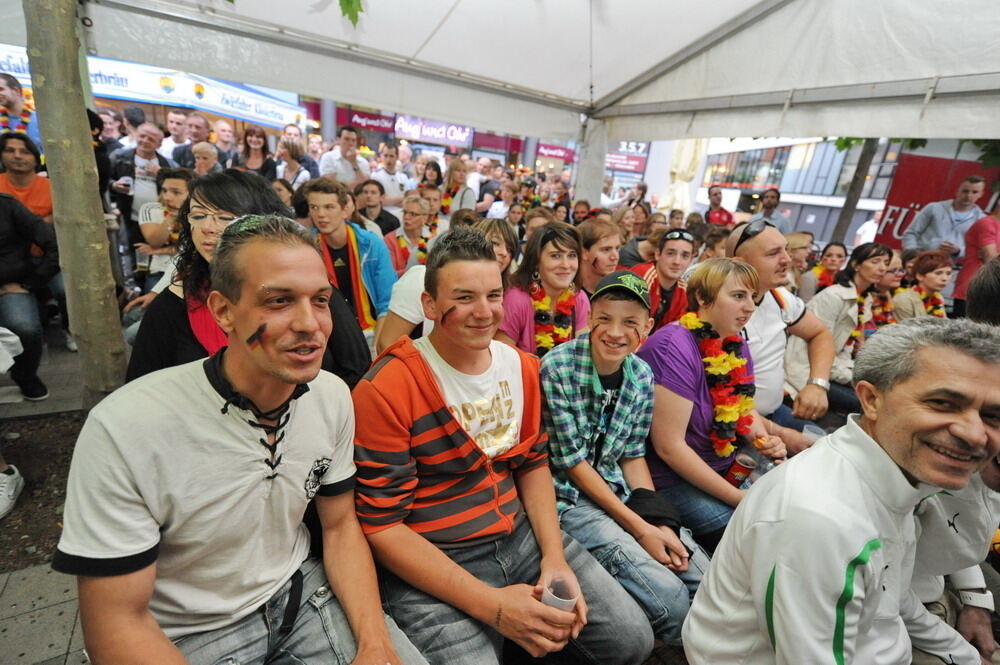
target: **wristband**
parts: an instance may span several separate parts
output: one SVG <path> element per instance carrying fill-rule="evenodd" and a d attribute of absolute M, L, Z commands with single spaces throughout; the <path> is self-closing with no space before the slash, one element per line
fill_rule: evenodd
<path fill-rule="evenodd" d="M 995 606 L 992 592 L 988 591 L 983 592 L 958 589 L 959 597 L 963 605 L 985 609 L 990 612 L 994 611 Z"/>
<path fill-rule="evenodd" d="M 820 378 L 809 378 L 806 385 L 815 385 L 825 390 L 825 391 L 829 391 L 830 387 L 830 383 L 828 380 Z"/>

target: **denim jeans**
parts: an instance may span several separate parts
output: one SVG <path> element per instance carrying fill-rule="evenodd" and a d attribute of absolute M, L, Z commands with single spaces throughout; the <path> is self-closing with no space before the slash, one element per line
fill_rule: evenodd
<path fill-rule="evenodd" d="M 674 503 L 680 515 L 682 523 L 697 536 L 708 534 L 717 531 L 726 527 L 734 511 L 733 507 L 686 482 L 682 481 L 676 485 L 657 489 Z"/>
<path fill-rule="evenodd" d="M 36 298 L 32 293 L 8 293 L 0 296 L 0 326 L 8 329 L 19 337 L 23 347 L 23 352 L 15 358 L 14 364 L 10 372 L 12 378 L 19 386 L 36 377 L 43 351 L 43 341 L 44 335 Z"/>
<path fill-rule="evenodd" d="M 649 623 L 642 611 L 625 591 L 580 544 L 564 534 L 563 543 L 566 560 L 576 575 L 588 607 L 588 622 L 577 639 L 568 646 L 578 657 L 578 662 L 606 665 L 642 664 L 652 650 L 653 636 Z M 488 665 L 500 663 L 503 639 L 499 633 L 444 602 L 417 589 L 387 571 L 379 571 L 383 598 L 389 613 L 431 665 Z M 527 519 L 523 519 L 510 535 L 493 542 L 442 551 L 455 562 L 487 585 L 499 587 L 517 584 L 536 584 L 540 574 L 540 552 Z"/>
<path fill-rule="evenodd" d="M 806 425 L 818 426 L 814 422 L 794 417 L 792 414 L 792 409 L 783 403 L 773 413 L 763 416 L 780 426 L 789 428 L 797 431 L 802 432 Z"/>
<path fill-rule="evenodd" d="M 349 665 L 355 657 L 356 647 L 354 636 L 344 611 L 330 588 L 321 561 L 310 558 L 299 568 L 303 576 L 302 599 L 297 617 L 290 632 L 283 636 L 278 631 L 284 616 L 291 583 L 286 583 L 264 606 L 264 611 L 258 610 L 227 627 L 181 637 L 174 643 L 184 654 L 191 665 L 299 665 L 303 663 L 327 663 L 331 665 Z M 427 665 L 425 660 L 390 619 L 385 617 L 395 650 L 406 665 Z"/>
<path fill-rule="evenodd" d="M 587 549 L 608 572 L 622 585 L 645 612 L 657 637 L 669 644 L 679 644 L 682 625 L 690 604 L 709 564 L 709 557 L 694 540 L 689 530 L 683 527 L 679 535 L 682 541 L 693 553 L 690 558 L 687 572 L 675 573 L 654 559 L 639 543 L 599 506 L 581 496 L 575 505 L 561 513 L 561 525 L 566 532 Z"/>
<path fill-rule="evenodd" d="M 851 386 L 830 381 L 830 388 L 828 396 L 830 409 L 846 413 L 859 413 L 861 409 L 859 399 Z"/>

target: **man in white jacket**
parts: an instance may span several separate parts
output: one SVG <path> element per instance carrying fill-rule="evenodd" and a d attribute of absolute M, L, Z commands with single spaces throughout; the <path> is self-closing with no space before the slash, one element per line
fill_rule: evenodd
<path fill-rule="evenodd" d="M 909 665 L 912 645 L 959 665 L 981 665 L 979 653 L 954 630 L 926 611 L 910 588 L 916 537 L 914 510 L 922 500 L 941 490 L 959 490 L 1000 451 L 1000 385 L 995 378 L 1000 367 L 1000 329 L 964 320 L 949 321 L 924 317 L 882 329 L 867 342 L 855 362 L 854 383 L 863 410 L 841 429 L 759 480 L 737 508 L 690 609 L 682 634 L 688 659 L 693 665 L 824 664 Z"/>

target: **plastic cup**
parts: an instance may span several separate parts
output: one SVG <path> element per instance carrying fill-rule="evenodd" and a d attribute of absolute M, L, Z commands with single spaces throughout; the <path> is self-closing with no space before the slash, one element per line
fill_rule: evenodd
<path fill-rule="evenodd" d="M 815 425 L 810 424 L 806 424 L 802 431 L 803 435 L 813 443 L 827 434 L 825 430 Z"/>
<path fill-rule="evenodd" d="M 562 575 L 557 573 L 548 578 L 545 582 L 541 602 L 548 606 L 565 611 L 572 611 L 579 597 L 580 593 L 579 589 L 575 583 Z"/>

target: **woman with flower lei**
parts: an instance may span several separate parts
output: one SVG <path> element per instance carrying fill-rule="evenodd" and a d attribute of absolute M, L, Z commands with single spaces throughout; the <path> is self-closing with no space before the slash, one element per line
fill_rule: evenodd
<path fill-rule="evenodd" d="M 541 357 L 556 346 L 569 340 L 588 329 L 589 301 L 584 291 L 579 286 L 579 259 L 581 248 L 578 232 L 573 226 L 559 222 L 549 222 L 531 235 L 519 266 L 511 279 L 511 287 L 504 295 L 504 319 L 496 338 Z"/>
<path fill-rule="evenodd" d="M 953 269 L 951 256 L 943 252 L 936 251 L 920 253 L 914 261 L 912 270 L 915 278 L 916 284 L 897 293 L 893 299 L 897 317 L 899 321 L 919 316 L 933 316 L 946 319 L 944 302 L 940 292 L 948 285 Z"/>
<path fill-rule="evenodd" d="M 475 193 L 466 185 L 467 173 L 467 168 L 464 162 L 457 158 L 452 160 L 443 189 L 440 214 L 447 218 L 455 211 L 467 208 L 474 209 L 476 202 Z"/>
<path fill-rule="evenodd" d="M 654 413 L 647 459 L 655 488 L 678 506 L 682 524 L 691 529 L 702 546 L 713 550 L 744 492 L 723 479 L 735 459 L 735 451 L 745 442 L 754 440 L 762 454 L 779 460 L 787 454 L 782 441 L 767 434 L 768 423 L 754 409 L 754 371 L 749 349 L 740 332 L 755 310 L 754 297 L 758 287 L 757 273 L 748 263 L 728 258 L 711 258 L 699 264 L 687 285 L 692 311 L 654 333 L 639 350 L 637 355 L 649 364 L 654 374 Z"/>
<path fill-rule="evenodd" d="M 435 239 L 427 224 L 431 207 L 427 200 L 417 195 L 407 195 L 402 202 L 403 214 L 402 223 L 400 227 L 384 235 L 384 241 L 388 249 L 395 270 L 398 276 L 402 276 L 407 269 L 415 265 L 426 265 L 429 248 Z"/>
<path fill-rule="evenodd" d="M 807 309 L 817 316 L 832 334 L 835 352 L 828 393 L 830 408 L 853 413 L 860 412 L 860 404 L 851 385 L 854 359 L 864 342 L 864 332 L 871 319 L 871 291 L 885 276 L 893 256 L 891 248 L 880 243 L 865 243 L 855 248 L 846 266 L 837 276 L 835 283 L 816 295 L 807 305 Z M 810 377 L 810 367 L 805 342 L 798 338 L 791 338 L 786 348 L 785 363 L 787 383 L 797 390 L 803 389 Z"/>
<path fill-rule="evenodd" d="M 820 256 L 819 262 L 812 268 L 801 275 L 798 293 L 799 297 L 807 302 L 824 289 L 834 284 L 837 273 L 842 269 L 847 258 L 846 246 L 838 242 L 831 242 L 825 246 Z"/>
<path fill-rule="evenodd" d="M 897 322 L 894 306 L 892 300 L 893 296 L 899 288 L 905 272 L 899 251 L 893 249 L 893 255 L 888 268 L 883 278 L 871 288 L 870 299 L 871 319 L 866 323 L 863 333 L 866 340 L 880 328 Z"/>

